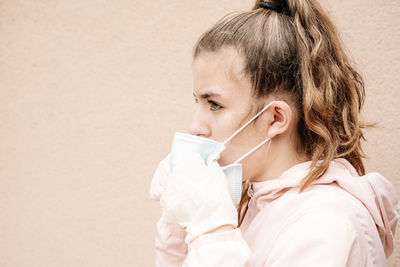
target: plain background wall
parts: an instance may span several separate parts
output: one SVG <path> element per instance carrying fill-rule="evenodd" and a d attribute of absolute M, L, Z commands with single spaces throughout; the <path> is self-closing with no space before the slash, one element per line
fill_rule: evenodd
<path fill-rule="evenodd" d="M 253 4 L 251 0 L 192 1 L 72 0 L 68 1 L 40 0 L 33 1 L 3 0 L 0 5 L 0 263 L 2 267 L 31 266 L 154 266 L 154 231 L 156 222 L 160 215 L 159 203 L 149 200 L 148 194 L 151 178 L 157 164 L 169 151 L 174 131 L 186 129 L 190 122 L 193 109 L 191 66 L 191 49 L 198 36 L 226 13 L 237 10 L 249 10 Z M 342 1 L 327 0 L 321 1 L 331 15 L 366 82 L 367 96 L 363 117 L 369 121 L 378 122 L 382 128 L 370 130 L 367 134 L 366 152 L 370 158 L 366 160 L 367 170 L 380 172 L 392 181 L 400 193 L 400 139 L 399 81 L 400 53 L 400 1 L 396 0 L 362 0 Z M 390 260 L 390 266 L 400 265 L 400 232 L 396 249 Z"/>

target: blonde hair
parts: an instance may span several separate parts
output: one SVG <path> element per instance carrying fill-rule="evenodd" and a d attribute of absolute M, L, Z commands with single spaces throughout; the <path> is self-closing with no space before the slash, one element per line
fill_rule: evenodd
<path fill-rule="evenodd" d="M 361 139 L 365 140 L 362 129 L 371 125 L 361 123 L 359 117 L 365 96 L 364 82 L 358 72 L 351 66 L 350 61 L 343 48 L 335 27 L 316 0 L 288 0 L 286 1 L 270 1 L 284 8 L 281 12 L 260 8 L 259 4 L 264 1 L 256 1 L 252 11 L 230 13 L 224 17 L 202 35 L 194 46 L 193 55 L 194 60 L 203 51 L 216 52 L 225 47 L 234 47 L 245 59 L 244 75 L 251 80 L 255 96 L 262 97 L 277 92 L 289 93 L 298 114 L 297 134 L 299 138 L 298 151 L 305 154 L 312 160 L 310 173 L 305 177 L 301 186 L 302 191 L 326 172 L 332 159 L 340 157 L 344 158 L 352 164 L 360 175 L 366 174 L 362 160 L 365 156 L 360 143 Z M 245 213 L 241 216 L 243 206 L 248 200 L 247 192 L 249 183 L 243 182 L 242 200 L 238 207 L 240 225 Z"/>

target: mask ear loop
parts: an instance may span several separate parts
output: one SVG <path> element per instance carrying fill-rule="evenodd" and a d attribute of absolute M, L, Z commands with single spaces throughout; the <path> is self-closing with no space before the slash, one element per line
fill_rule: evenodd
<path fill-rule="evenodd" d="M 241 127 L 233 134 L 227 139 L 223 142 L 224 145 L 228 142 L 241 131 L 247 126 L 254 120 L 262 113 L 273 103 L 275 102 L 273 101 L 272 101 L 259 112 L 245 124 Z"/>
<path fill-rule="evenodd" d="M 268 153 L 270 146 L 271 142 L 272 142 L 271 138 L 268 138 L 266 139 L 258 145 L 252 149 L 244 155 L 234 162 L 234 164 L 236 164 L 240 162 L 245 158 L 256 150 L 263 145 L 268 141 L 270 141 L 268 145 L 267 153 Z"/>

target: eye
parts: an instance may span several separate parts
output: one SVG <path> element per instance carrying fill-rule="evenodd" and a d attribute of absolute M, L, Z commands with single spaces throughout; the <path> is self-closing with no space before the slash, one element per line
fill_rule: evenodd
<path fill-rule="evenodd" d="M 208 100 L 208 102 L 210 105 L 210 109 L 211 111 L 215 111 L 222 108 L 223 107 L 211 100 Z"/>
<path fill-rule="evenodd" d="M 195 103 L 198 103 L 198 100 L 195 96 L 194 99 Z"/>

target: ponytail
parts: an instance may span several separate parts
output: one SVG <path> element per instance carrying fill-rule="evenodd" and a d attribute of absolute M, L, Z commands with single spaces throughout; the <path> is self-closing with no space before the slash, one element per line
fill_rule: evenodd
<path fill-rule="evenodd" d="M 352 67 L 347 56 L 344 52 L 335 27 L 320 6 L 315 0 L 288 0 L 287 5 L 293 21 L 296 36 L 302 86 L 303 90 L 302 103 L 304 118 L 304 123 L 308 131 L 305 147 L 310 147 L 312 158 L 312 170 L 304 180 L 301 190 L 303 190 L 315 180 L 322 176 L 328 168 L 330 161 L 334 158 L 342 157 L 348 160 L 355 168 L 360 175 L 365 174 L 365 169 L 361 159 L 365 156 L 362 150 L 360 141 L 365 138 L 362 131 L 367 125 L 360 123 L 359 116 L 365 97 L 365 92 L 363 79 Z M 323 162 L 317 164 L 318 159 Z"/>

